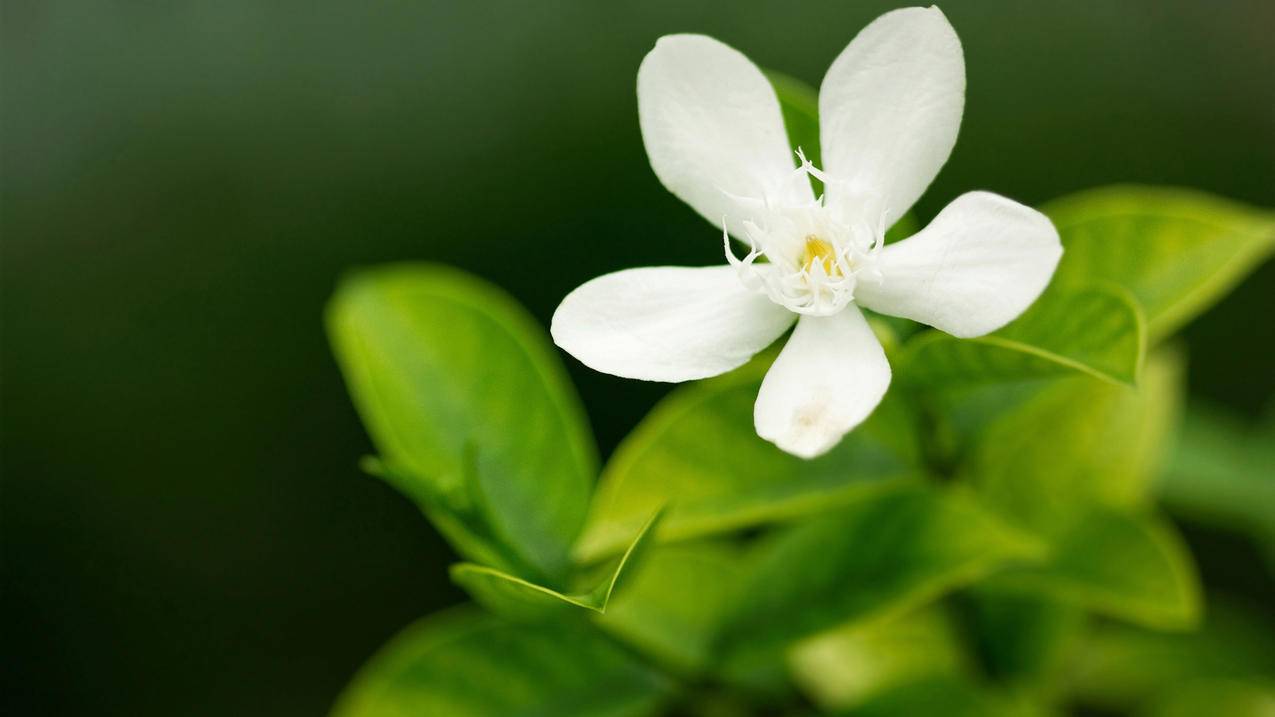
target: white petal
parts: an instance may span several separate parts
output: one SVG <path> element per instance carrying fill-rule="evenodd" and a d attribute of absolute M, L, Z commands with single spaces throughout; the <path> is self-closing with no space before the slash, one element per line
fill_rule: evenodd
<path fill-rule="evenodd" d="M 881 346 L 858 308 L 851 304 L 837 314 L 822 317 L 802 316 L 788 342 L 764 378 L 754 409 L 755 426 L 759 435 L 785 451 L 804 458 L 813 458 L 835 446 L 844 435 L 864 420 L 880 402 L 890 382 L 891 371 Z"/>
<path fill-rule="evenodd" d="M 821 84 L 819 102 L 823 169 L 836 180 L 825 188 L 830 207 L 867 206 L 878 212 L 884 210 L 887 227 L 908 211 L 941 169 L 955 144 L 964 106 L 965 74 L 961 43 L 942 12 L 933 7 L 900 9 L 882 15 L 861 31 L 833 63 Z"/>
<path fill-rule="evenodd" d="M 990 192 L 970 192 L 955 199 L 923 230 L 912 237 L 884 248 L 879 259 L 880 284 L 860 284 L 856 291 L 856 302 L 882 313 L 914 319 L 962 338 L 979 336 L 998 329 L 1024 312 L 1048 285 L 1062 253 L 1059 235 L 1047 217 L 1035 210 Z"/>
<path fill-rule="evenodd" d="M 772 86 L 757 67 L 741 53 L 716 40 L 702 35 L 672 35 L 661 38 L 644 59 L 638 73 L 639 120 L 646 149 L 655 173 L 666 188 L 718 227 L 727 215 L 730 234 L 742 238 L 742 221 L 759 219 L 731 199 L 731 195 L 759 200 L 768 193 L 798 201 L 814 199 L 808 180 L 792 181 L 795 159 L 785 132 L 779 103 Z"/>
<path fill-rule="evenodd" d="M 742 285 L 732 266 L 703 268 L 661 267 L 630 269 L 598 277 L 577 288 L 562 301 L 551 321 L 551 334 L 556 344 L 586 365 L 603 373 L 644 380 L 678 382 L 718 375 L 739 366 L 779 337 L 792 323 L 795 315 Z"/>

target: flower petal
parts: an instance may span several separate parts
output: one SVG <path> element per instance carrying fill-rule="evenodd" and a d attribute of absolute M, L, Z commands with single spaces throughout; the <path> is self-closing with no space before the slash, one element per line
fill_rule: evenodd
<path fill-rule="evenodd" d="M 779 337 L 791 325 L 795 315 L 742 285 L 732 266 L 702 268 L 662 267 L 630 269 L 601 276 L 583 284 L 564 298 L 551 320 L 551 334 L 556 344 L 586 365 L 598 371 L 622 377 L 656 381 L 678 382 L 718 375 L 739 366 Z"/>
<path fill-rule="evenodd" d="M 785 451 L 804 458 L 813 458 L 835 446 L 843 436 L 866 418 L 881 400 L 890 382 L 891 371 L 881 346 L 858 308 L 852 305 L 831 316 L 802 316 L 787 344 L 764 378 L 755 406 L 754 417 L 757 433 Z"/>
<path fill-rule="evenodd" d="M 872 212 L 884 211 L 887 228 L 908 211 L 941 169 L 955 144 L 964 106 L 965 72 L 960 40 L 942 12 L 932 7 L 899 9 L 882 15 L 860 32 L 830 67 L 820 87 L 819 108 L 824 169 L 833 180 L 825 188 L 830 207 L 865 206 Z"/>
<path fill-rule="evenodd" d="M 760 200 L 767 195 L 799 201 L 814 199 L 807 177 L 794 175 L 795 160 L 786 135 L 779 103 L 772 86 L 757 67 L 741 53 L 716 40 L 702 35 L 673 35 L 662 37 L 644 59 L 638 73 L 639 120 L 646 149 L 654 171 L 666 188 L 719 228 L 726 215 L 730 234 L 742 238 L 742 221 L 754 219 L 755 208 L 741 207 L 731 196 Z"/>
<path fill-rule="evenodd" d="M 1046 216 L 1031 208 L 990 192 L 970 192 L 955 199 L 923 230 L 912 237 L 884 248 L 879 259 L 880 284 L 860 284 L 856 290 L 856 302 L 875 311 L 916 320 L 962 338 L 979 336 L 998 329 L 1025 311 L 1047 286 L 1063 252 L 1057 231 Z"/>

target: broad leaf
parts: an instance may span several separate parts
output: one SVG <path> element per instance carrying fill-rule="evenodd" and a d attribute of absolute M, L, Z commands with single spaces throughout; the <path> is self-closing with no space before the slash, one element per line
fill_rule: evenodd
<path fill-rule="evenodd" d="M 1074 290 L 1049 289 L 1028 311 L 1002 329 L 982 337 L 962 340 L 932 329 L 910 340 L 896 368 L 901 380 L 925 388 L 984 382 L 1028 379 L 1062 375 L 1077 371 L 1109 381 L 1130 384 L 1135 383 L 1145 350 L 1144 327 L 1140 309 L 1128 291 L 1114 284 Z"/>
<path fill-rule="evenodd" d="M 564 593 L 490 567 L 468 563 L 455 564 L 450 571 L 452 579 L 466 589 L 475 600 L 493 612 L 512 619 L 541 619 L 560 610 L 575 607 L 601 613 L 606 611 L 611 598 L 618 588 L 622 579 L 627 579 L 640 562 L 653 527 L 658 521 L 661 513 L 657 512 L 642 527 L 623 555 L 610 566 L 600 580 L 594 578 L 591 585 L 580 591 Z"/>
<path fill-rule="evenodd" d="M 983 499 L 1005 516 L 1026 527 L 1049 532 L 1051 525 L 1093 504 L 1138 507 L 1146 502 L 1149 488 L 1164 453 L 1166 440 L 1177 420 L 1181 391 L 1182 364 L 1175 353 L 1160 351 L 1150 356 L 1137 389 L 1083 376 L 1021 386 L 992 386 L 978 394 L 960 391 L 945 398 L 958 425 L 959 441 L 971 447 L 961 461 L 960 474 L 977 487 Z"/>
<path fill-rule="evenodd" d="M 432 616 L 404 630 L 365 665 L 340 698 L 333 711 L 333 717 L 401 717 L 405 715 L 445 715 L 449 717 L 488 717 L 492 715 L 535 717 L 638 717 L 657 713 L 672 688 L 667 680 L 583 623 L 568 621 L 538 624 L 512 624 L 464 609 Z"/>
<path fill-rule="evenodd" d="M 1147 314 L 1150 341 L 1162 339 L 1216 302 L 1275 249 L 1275 213 L 1190 190 L 1128 186 L 1117 186 L 1083 192 L 1053 201 L 1042 208 L 1058 228 L 1065 251 L 1054 280 L 1060 287 L 1085 286 L 1101 280 L 1117 282 L 1130 289 Z"/>
<path fill-rule="evenodd" d="M 946 717 L 1032 717 L 1046 713 L 1028 704 L 1024 704 L 1007 695 L 999 694 L 970 680 L 952 676 L 935 676 L 899 685 L 876 696 L 862 704 L 851 713 L 855 717 L 914 717 L 918 715 L 942 715 Z"/>
<path fill-rule="evenodd" d="M 448 496 L 437 492 L 431 482 L 420 480 L 406 471 L 393 468 L 377 457 L 365 456 L 360 462 L 360 467 L 368 474 L 384 480 L 397 488 L 406 495 L 411 496 L 439 531 L 460 554 L 486 565 L 498 566 L 525 574 L 534 574 L 539 572 L 529 565 L 514 548 L 498 538 L 486 518 L 482 506 L 486 503 L 475 481 L 467 481 L 465 486 L 470 489 L 468 496 Z"/>
<path fill-rule="evenodd" d="M 1087 617 L 1083 610 L 1073 605 L 1035 595 L 996 590 L 986 585 L 972 587 L 969 603 L 976 631 L 978 651 L 989 673 L 999 680 L 1044 693 L 1054 688 L 1052 681 L 1072 648 L 1082 636 Z"/>
<path fill-rule="evenodd" d="M 357 272 L 342 282 L 327 309 L 328 332 L 352 397 L 384 461 L 401 479 L 394 482 L 434 518 L 442 504 L 454 515 L 469 515 L 486 524 L 493 536 L 521 558 L 525 565 L 509 567 L 534 570 L 550 580 L 561 580 L 567 571 L 569 548 L 584 520 L 596 463 L 592 441 L 574 392 L 543 331 L 513 300 L 490 285 L 458 271 L 433 265 L 403 264 Z M 456 549 L 464 551 L 467 543 L 456 540 Z"/>
<path fill-rule="evenodd" d="M 1039 546 L 995 520 L 963 494 L 920 485 L 900 485 L 864 498 L 840 510 L 804 521 L 763 542 L 750 561 L 737 600 L 725 616 L 720 649 L 741 666 L 800 639 L 841 624 L 907 612 L 955 587 L 977 580 L 1008 564 L 1037 557 Z"/>
<path fill-rule="evenodd" d="M 956 631 L 942 611 L 930 608 L 901 616 L 890 616 L 882 620 L 851 623 L 803 640 L 790 650 L 788 660 L 794 680 L 811 699 L 826 710 L 850 709 L 897 687 L 932 677 L 965 675 L 972 669 L 965 656 Z"/>
<path fill-rule="evenodd" d="M 723 611 L 733 598 L 741 573 L 741 549 L 724 542 L 691 542 L 653 546 L 621 593 L 617 595 L 604 615 L 597 616 L 596 621 L 602 628 L 680 672 L 694 675 L 706 672 L 711 668 L 712 650 Z"/>
<path fill-rule="evenodd" d="M 1268 415 L 1263 424 L 1252 426 L 1215 408 L 1194 405 L 1187 413 L 1179 438 L 1156 487 L 1157 492 L 1171 512 L 1186 519 L 1228 530 L 1237 530 L 1251 534 L 1275 559 L 1275 411 Z"/>
<path fill-rule="evenodd" d="M 1170 524 L 1154 517 L 1095 508 L 1084 514 L 1070 516 L 1065 524 L 1054 525 L 1049 537 L 1051 549 L 1046 562 L 1006 570 L 989 580 L 988 587 L 1048 597 L 1156 629 L 1185 629 L 1197 623 L 1200 613 L 1200 590 L 1193 563 L 1185 545 Z"/>
<path fill-rule="evenodd" d="M 1173 686 L 1186 684 L 1194 680 L 1216 680 L 1269 681 L 1275 678 L 1275 642 L 1270 639 L 1275 630 L 1268 614 L 1252 612 L 1222 601 L 1211 600 L 1206 621 L 1199 631 L 1187 633 L 1153 632 L 1119 624 L 1107 624 L 1091 633 L 1073 654 L 1074 663 L 1067 672 L 1071 696 L 1080 703 L 1108 711 L 1127 711 L 1140 704 L 1145 704 Z"/>
<path fill-rule="evenodd" d="M 667 512 L 656 534 L 666 540 L 702 536 L 824 510 L 863 494 L 889 479 L 901 479 L 916 475 L 920 459 L 911 413 L 897 394 L 889 394 L 872 416 L 829 453 L 810 462 L 785 453 L 757 436 L 753 424 L 753 407 L 767 360 L 761 359 L 725 376 L 676 389 L 625 439 L 605 467 L 577 553 L 584 560 L 619 551 L 653 511 L 667 504 Z"/>
<path fill-rule="evenodd" d="M 1231 679 L 1195 680 L 1172 686 L 1138 711 L 1139 717 L 1198 717 L 1202 715 L 1224 715 L 1228 717 L 1272 717 L 1275 713 L 1275 679 L 1249 682 Z"/>

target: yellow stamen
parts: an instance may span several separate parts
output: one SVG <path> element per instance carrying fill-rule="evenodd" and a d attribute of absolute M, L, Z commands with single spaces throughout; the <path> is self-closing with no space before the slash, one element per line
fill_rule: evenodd
<path fill-rule="evenodd" d="M 801 266 L 808 270 L 812 269 L 815 262 L 819 262 L 828 276 L 841 276 L 841 271 L 836 260 L 836 253 L 832 244 L 815 235 L 808 235 L 805 239 L 805 248 L 801 257 Z"/>

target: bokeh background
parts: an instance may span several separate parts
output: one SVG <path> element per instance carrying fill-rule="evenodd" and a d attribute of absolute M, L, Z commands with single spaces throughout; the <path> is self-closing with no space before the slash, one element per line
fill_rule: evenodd
<path fill-rule="evenodd" d="M 4 712 L 8 714 L 183 715 L 318 715 L 373 649 L 411 619 L 462 599 L 445 577 L 452 554 L 408 501 L 355 467 L 369 448 L 326 345 L 319 315 L 336 279 L 348 267 L 409 258 L 453 263 L 501 284 L 545 323 L 562 295 L 587 278 L 630 265 L 719 263 L 720 238 L 658 184 L 645 159 L 637 126 L 634 78 L 641 57 L 662 33 L 712 33 L 768 67 L 817 84 L 828 64 L 860 28 L 895 2 L 374 2 L 225 0 L 123 3 L 4 0 L 2 19 L 2 335 Z M 942 5 L 964 41 L 969 84 L 962 135 L 950 162 L 917 209 L 924 220 L 963 190 L 984 187 L 1030 203 L 1113 181 L 1188 185 L 1260 205 L 1275 207 L 1275 5 L 1266 0 L 1067 2 L 947 2 Z M 1275 392 L 1275 266 L 1268 263 L 1219 306 L 1187 328 L 1192 396 L 1256 416 Z M 605 456 L 667 388 L 593 374 L 570 361 Z M 1269 604 L 1275 593 L 1251 545 L 1194 528 L 1188 534 L 1210 583 Z"/>

